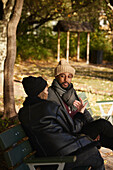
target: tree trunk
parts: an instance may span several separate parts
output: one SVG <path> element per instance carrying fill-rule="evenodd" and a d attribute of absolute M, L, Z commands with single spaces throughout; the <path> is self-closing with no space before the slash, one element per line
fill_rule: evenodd
<path fill-rule="evenodd" d="M 111 35 L 112 37 L 112 52 L 113 50 L 113 30 Z"/>
<path fill-rule="evenodd" d="M 15 0 L 15 3 L 13 13 L 10 20 L 8 24 L 8 37 L 7 46 L 7 54 L 4 65 L 4 117 L 12 117 L 16 115 L 15 103 L 14 96 L 14 85 L 13 81 L 14 67 L 16 56 L 16 32 L 18 23 L 20 19 L 21 14 L 23 5 L 23 0 Z"/>
<path fill-rule="evenodd" d="M 3 97 L 3 87 L 4 73 L 4 61 L 6 57 L 7 43 L 7 22 L 5 22 L 1 20 L 0 23 L 0 84 L 1 88 L 0 89 L 1 89 L 0 93 Z"/>

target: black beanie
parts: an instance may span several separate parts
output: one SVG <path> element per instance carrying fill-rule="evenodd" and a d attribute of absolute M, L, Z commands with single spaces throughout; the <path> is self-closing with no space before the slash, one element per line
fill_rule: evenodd
<path fill-rule="evenodd" d="M 22 83 L 25 91 L 28 96 L 36 96 L 44 90 L 47 85 L 47 81 L 45 80 L 41 77 L 36 77 L 31 76 L 27 77 L 23 78 L 23 79 Z"/>

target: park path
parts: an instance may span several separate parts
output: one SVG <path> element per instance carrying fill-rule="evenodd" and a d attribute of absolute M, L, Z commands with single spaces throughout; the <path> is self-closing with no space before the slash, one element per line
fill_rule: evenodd
<path fill-rule="evenodd" d="M 104 160 L 105 166 L 105 170 L 113 170 L 113 151 L 109 150 L 111 149 L 103 148 L 103 146 L 100 150 L 100 152 Z"/>

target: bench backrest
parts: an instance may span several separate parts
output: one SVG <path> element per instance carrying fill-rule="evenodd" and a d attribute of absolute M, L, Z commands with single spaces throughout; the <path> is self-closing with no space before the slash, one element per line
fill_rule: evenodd
<path fill-rule="evenodd" d="M 89 114 L 93 115 L 92 109 L 91 108 L 87 97 L 85 92 L 82 92 L 78 94 L 78 97 L 82 98 L 84 104 L 87 103 L 88 103 L 86 107 L 86 109 L 91 113 Z"/>
<path fill-rule="evenodd" d="M 21 170 L 26 169 L 24 170 L 29 170 L 29 167 L 25 164 L 23 163 L 23 159 L 31 153 L 33 152 L 32 148 L 21 125 L 17 125 L 5 131 L 0 134 L 0 147 L 2 151 L 0 152 L 3 153 L 4 157 L 6 163 L 8 168 L 13 167 L 16 169 L 14 170 Z"/>

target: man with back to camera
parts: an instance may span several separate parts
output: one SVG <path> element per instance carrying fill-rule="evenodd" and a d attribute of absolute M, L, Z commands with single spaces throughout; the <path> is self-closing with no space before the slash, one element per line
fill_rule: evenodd
<path fill-rule="evenodd" d="M 75 162 L 71 163 L 66 163 L 64 170 L 70 170 L 73 168 L 77 170 L 85 170 L 87 166 L 88 167 L 89 167 L 93 170 L 105 170 L 104 166 L 104 162 L 97 148 L 98 142 L 93 140 L 85 135 L 82 134 L 76 135 L 76 129 L 73 121 L 66 111 L 59 105 L 51 101 L 47 101 L 48 95 L 48 88 L 47 81 L 45 80 L 41 77 L 36 77 L 31 76 L 23 78 L 22 84 L 27 95 L 23 104 L 23 107 L 19 110 L 18 117 L 25 131 L 28 136 L 32 146 L 37 152 L 36 153 L 37 156 L 42 156 L 46 157 L 53 156 L 76 155 L 77 158 Z M 56 166 L 47 166 L 43 169 L 41 166 L 41 170 L 56 170 Z M 85 107 L 83 106 L 82 110 L 84 111 Z"/>
<path fill-rule="evenodd" d="M 71 83 L 72 79 L 73 78 L 75 73 L 75 69 L 72 67 L 70 65 L 65 59 L 62 59 L 58 64 L 56 68 L 55 69 L 55 78 L 52 83 L 52 84 L 49 88 L 49 93 L 48 100 L 54 101 L 55 102 L 61 105 L 68 113 L 75 123 L 76 131 L 79 133 L 83 133 L 87 135 L 93 139 L 94 140 L 99 140 L 99 141 L 101 145 L 102 146 L 110 149 L 113 150 L 113 128 L 112 124 L 108 121 L 104 119 L 93 120 L 92 116 L 90 114 L 86 108 L 83 112 L 81 109 L 83 106 L 83 102 L 81 98 L 79 98 L 77 94 L 75 89 L 73 88 L 73 84 Z"/>

